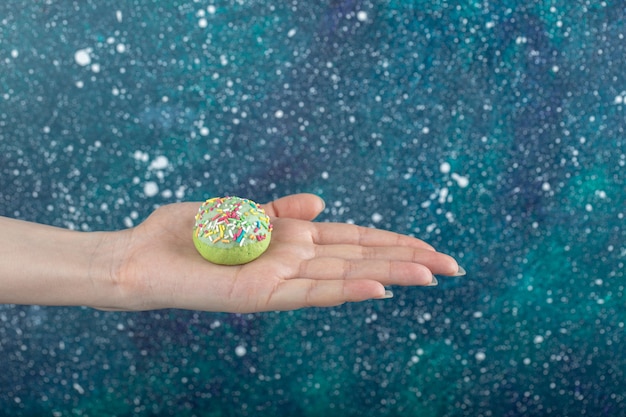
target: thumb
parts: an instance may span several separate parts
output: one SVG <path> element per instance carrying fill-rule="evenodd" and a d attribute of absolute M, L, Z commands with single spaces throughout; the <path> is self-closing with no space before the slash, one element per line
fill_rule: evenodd
<path fill-rule="evenodd" d="M 283 197 L 263 205 L 266 214 L 271 217 L 278 217 L 291 218 L 303 220 L 312 220 L 325 209 L 325 203 L 321 198 L 315 195 L 302 193 L 304 194 L 296 194 Z"/>

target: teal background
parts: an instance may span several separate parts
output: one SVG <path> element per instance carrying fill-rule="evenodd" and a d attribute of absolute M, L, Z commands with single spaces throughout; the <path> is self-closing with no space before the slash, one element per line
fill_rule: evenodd
<path fill-rule="evenodd" d="M 489 1 L 242 0 L 30 1 L 4 0 L 0 6 L 0 215 L 82 230 L 113 230 L 136 225 L 159 205 L 233 193 L 261 202 L 295 192 L 314 192 L 325 198 L 328 207 L 318 221 L 352 222 L 417 236 L 457 258 L 469 273 L 463 278 L 442 278 L 435 288 L 394 288 L 394 299 L 295 312 L 236 315 L 171 310 L 139 313 L 108 313 L 85 309 L 0 305 L 0 411 L 7 416 L 510 416 L 626 416 L 624 303 L 625 216 L 626 9 L 622 1 Z"/>

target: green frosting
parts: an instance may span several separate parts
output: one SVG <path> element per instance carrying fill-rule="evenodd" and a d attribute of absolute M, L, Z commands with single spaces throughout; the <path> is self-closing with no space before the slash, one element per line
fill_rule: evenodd
<path fill-rule="evenodd" d="M 221 197 L 207 200 L 201 205 L 196 216 L 193 237 L 194 244 L 199 253 L 206 259 L 211 262 L 224 265 L 237 265 L 247 263 L 259 257 L 268 248 L 271 238 L 272 225 L 269 218 L 259 204 L 250 200 L 237 197 Z"/>

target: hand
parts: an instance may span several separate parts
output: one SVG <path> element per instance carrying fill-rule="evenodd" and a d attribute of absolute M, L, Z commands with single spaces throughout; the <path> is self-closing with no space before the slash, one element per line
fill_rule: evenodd
<path fill-rule="evenodd" d="M 300 194 L 282 198 L 263 206 L 274 225 L 270 247 L 259 259 L 240 266 L 220 266 L 206 261 L 196 251 L 191 238 L 195 215 L 201 203 L 179 203 L 160 207 L 144 222 L 135 228 L 109 234 L 108 240 L 115 236 L 118 255 L 113 257 L 111 277 L 122 301 L 120 305 L 96 307 L 119 310 L 141 310 L 163 308 L 177 308 L 229 312 L 248 312 L 295 309 L 312 306 L 335 306 L 349 301 L 388 298 L 384 285 L 430 285 L 434 274 L 457 275 L 460 270 L 455 260 L 417 239 L 390 232 L 347 224 L 310 222 L 324 209 L 323 201 L 314 195 Z"/>

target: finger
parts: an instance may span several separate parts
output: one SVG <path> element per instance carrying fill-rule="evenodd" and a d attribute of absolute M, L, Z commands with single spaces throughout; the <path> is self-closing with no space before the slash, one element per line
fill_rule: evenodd
<path fill-rule="evenodd" d="M 301 264 L 297 278 L 321 280 L 370 280 L 377 281 L 384 285 L 425 286 L 431 284 L 433 275 L 429 269 L 423 265 L 410 262 L 379 260 L 351 260 L 336 258 L 314 258 Z"/>
<path fill-rule="evenodd" d="M 356 302 L 371 299 L 380 299 L 385 298 L 385 289 L 381 284 L 375 281 L 361 280 L 356 281 L 332 280 L 323 281 L 304 279 L 295 279 L 282 282 L 273 293 L 267 304 L 267 310 L 290 310 L 308 307 L 327 307 L 339 305 L 348 302 Z"/>
<path fill-rule="evenodd" d="M 459 267 L 456 261 L 451 256 L 431 250 L 419 248 L 390 246 L 376 247 L 349 245 L 317 245 L 315 248 L 315 256 L 323 258 L 332 257 L 353 260 L 387 260 L 409 262 L 423 265 L 430 270 L 432 274 L 445 275 L 454 275 L 459 271 Z"/>
<path fill-rule="evenodd" d="M 348 244 L 362 246 L 394 246 L 398 247 L 405 246 L 424 249 L 434 251 L 435 249 L 430 245 L 419 239 L 396 233 L 382 230 L 341 223 L 314 223 L 312 232 L 314 243 L 327 245 L 330 244 Z"/>
<path fill-rule="evenodd" d="M 305 220 L 312 220 L 324 210 L 325 205 L 323 200 L 315 195 L 302 193 L 283 197 L 266 204 L 263 207 L 267 215 L 271 217 L 284 217 Z"/>

